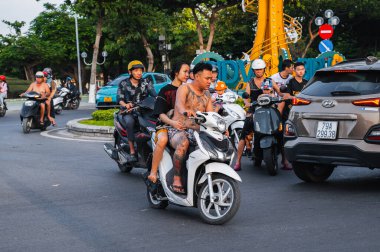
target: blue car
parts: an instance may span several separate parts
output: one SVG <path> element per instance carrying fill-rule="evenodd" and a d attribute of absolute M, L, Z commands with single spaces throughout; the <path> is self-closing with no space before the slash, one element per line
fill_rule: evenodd
<path fill-rule="evenodd" d="M 122 74 L 105 86 L 101 87 L 98 91 L 96 95 L 96 108 L 100 109 L 103 108 L 110 108 L 119 106 L 117 102 L 117 91 L 119 84 L 130 76 L 129 74 Z M 143 73 L 143 78 L 148 78 L 152 82 L 157 93 L 161 90 L 160 89 L 166 85 L 171 83 L 169 76 L 165 74 L 149 72 Z"/>

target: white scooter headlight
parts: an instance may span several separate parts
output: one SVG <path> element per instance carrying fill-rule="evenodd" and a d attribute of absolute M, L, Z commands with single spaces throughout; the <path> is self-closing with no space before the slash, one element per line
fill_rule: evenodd
<path fill-rule="evenodd" d="M 224 120 L 220 119 L 218 120 L 217 121 L 217 126 L 219 131 L 221 132 L 225 132 L 226 130 L 226 124 Z"/>
<path fill-rule="evenodd" d="M 35 101 L 29 100 L 27 101 L 25 101 L 25 106 L 33 106 L 35 103 Z"/>

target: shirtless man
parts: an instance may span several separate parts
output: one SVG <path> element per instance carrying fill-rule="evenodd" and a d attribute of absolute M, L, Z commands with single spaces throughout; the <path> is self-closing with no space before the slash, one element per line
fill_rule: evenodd
<path fill-rule="evenodd" d="M 181 167 L 189 147 L 189 145 L 195 143 L 193 132 L 199 129 L 199 125 L 195 124 L 193 120 L 189 120 L 187 116 L 194 116 L 197 111 L 205 112 L 209 112 L 213 111 L 212 101 L 208 90 L 211 84 L 212 76 L 212 65 L 205 63 L 199 63 L 193 68 L 194 78 L 194 82 L 189 84 L 183 85 L 178 88 L 174 112 L 172 120 L 181 122 L 185 130 L 181 130 L 174 128 L 169 128 L 168 131 L 169 140 L 171 145 L 175 150 L 173 158 L 174 172 L 173 183 L 171 187 L 172 190 L 177 193 L 185 193 L 184 190 L 181 179 Z M 184 116 L 185 111 L 188 115 Z"/>
<path fill-rule="evenodd" d="M 44 125 L 45 101 L 44 103 L 44 101 L 50 94 L 50 89 L 48 85 L 44 82 L 44 73 L 40 71 L 35 74 L 36 82 L 31 83 L 29 87 L 26 91 L 25 93 L 27 92 L 31 92 L 33 91 L 38 93 L 41 94 L 41 98 L 38 99 L 40 104 L 39 103 L 40 109 L 40 125 Z M 20 96 L 21 96 L 25 95 L 24 94 L 23 92 Z"/>

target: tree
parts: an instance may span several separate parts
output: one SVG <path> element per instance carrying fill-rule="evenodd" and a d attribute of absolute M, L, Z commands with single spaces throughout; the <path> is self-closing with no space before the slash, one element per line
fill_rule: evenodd
<path fill-rule="evenodd" d="M 193 0 L 164 0 L 162 2 L 164 8 L 175 10 L 179 8 L 190 8 L 192 12 L 193 17 L 196 24 L 198 37 L 199 41 L 199 48 L 203 53 L 204 47 L 204 36 L 203 31 L 202 22 L 206 20 L 208 24 L 209 33 L 207 42 L 206 51 L 210 51 L 212 47 L 214 36 L 215 36 L 216 24 L 218 20 L 218 16 L 220 11 L 232 6 L 236 5 L 241 1 L 233 0 L 209 0 L 200 2 Z"/>

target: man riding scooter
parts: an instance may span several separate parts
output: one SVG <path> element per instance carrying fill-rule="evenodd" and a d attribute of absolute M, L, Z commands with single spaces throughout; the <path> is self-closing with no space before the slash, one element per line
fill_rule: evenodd
<path fill-rule="evenodd" d="M 120 104 L 121 108 L 125 108 L 127 111 L 123 117 L 126 123 L 127 129 L 128 141 L 130 149 L 130 158 L 129 162 L 137 162 L 137 157 L 134 145 L 134 136 L 135 118 L 131 110 L 135 104 L 140 102 L 149 96 L 156 97 L 157 95 L 154 88 L 152 83 L 148 79 L 142 78 L 143 72 L 145 68 L 142 62 L 137 60 L 132 60 L 128 65 L 128 69 L 130 77 L 120 83 L 117 91 L 119 104 Z"/>
<path fill-rule="evenodd" d="M 31 83 L 28 89 L 27 89 L 25 93 L 34 91 L 35 92 L 39 93 L 41 96 L 39 103 L 40 109 L 40 126 L 44 126 L 45 103 L 45 99 L 50 96 L 50 91 L 49 87 L 44 81 L 44 73 L 40 71 L 36 73 L 35 78 L 36 78 L 36 82 Z M 25 94 L 23 93 L 19 95 L 22 97 Z"/>

